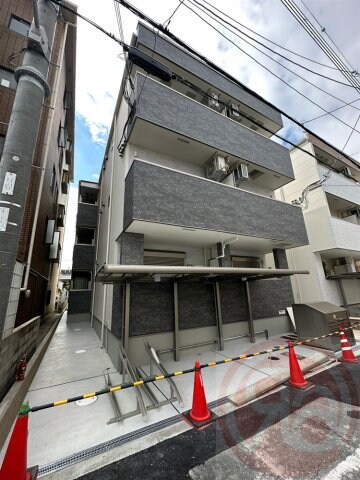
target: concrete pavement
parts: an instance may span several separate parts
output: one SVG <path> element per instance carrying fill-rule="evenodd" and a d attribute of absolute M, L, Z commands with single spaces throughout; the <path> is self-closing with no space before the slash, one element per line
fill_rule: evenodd
<path fill-rule="evenodd" d="M 108 395 L 101 396 L 95 401 L 82 406 L 74 403 L 30 414 L 28 465 L 40 464 L 40 475 L 48 479 L 73 479 L 113 461 L 131 454 L 140 449 L 146 449 L 164 440 L 191 430 L 190 426 L 182 420 L 181 413 L 191 407 L 193 375 L 177 377 L 176 382 L 184 402 L 183 408 L 176 402 L 149 411 L 146 423 L 139 414 L 118 423 L 107 424 L 114 414 Z M 108 368 L 113 386 L 122 382 L 122 376 L 116 371 L 94 332 L 88 323 L 66 324 L 66 314 L 60 323 L 27 396 L 31 406 L 47 403 L 105 388 L 103 373 Z M 271 360 L 265 355 L 202 370 L 207 399 L 221 417 L 240 405 L 285 381 L 289 376 L 287 351 L 273 353 Z M 286 345 L 286 339 L 276 337 L 250 344 L 247 338 L 228 341 L 224 351 L 214 350 L 193 355 L 184 355 L 180 363 L 169 360 L 163 362 L 169 372 L 193 367 L 196 359 L 203 363 L 271 348 L 276 345 Z M 311 369 L 330 358 L 322 351 L 302 346 L 295 348 L 303 369 Z M 134 388 L 115 393 L 124 415 L 136 407 Z M 160 401 L 169 398 L 170 390 L 165 381 L 153 383 L 151 389 Z M 144 374 L 149 374 L 149 364 L 141 367 Z"/>

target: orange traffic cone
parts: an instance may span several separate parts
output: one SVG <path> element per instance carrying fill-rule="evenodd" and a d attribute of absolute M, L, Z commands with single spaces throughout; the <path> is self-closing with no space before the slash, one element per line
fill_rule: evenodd
<path fill-rule="evenodd" d="M 359 363 L 359 359 L 355 356 L 350 346 L 346 336 L 342 327 L 339 328 L 340 332 L 340 340 L 342 352 L 342 358 L 337 359 L 341 362 L 348 363 Z"/>
<path fill-rule="evenodd" d="M 310 382 L 306 381 L 303 375 L 296 356 L 292 342 L 288 342 L 289 350 L 289 359 L 290 373 L 289 384 L 293 387 L 298 388 L 304 390 L 312 387 L 313 386 Z"/>
<path fill-rule="evenodd" d="M 191 423 L 197 427 L 199 427 L 209 423 L 215 418 L 215 415 L 208 409 L 202 377 L 201 373 L 200 362 L 196 360 L 195 365 L 194 386 L 192 408 L 185 416 Z"/>
<path fill-rule="evenodd" d="M 37 467 L 34 472 L 27 471 L 27 447 L 28 425 L 28 414 L 30 410 L 28 404 L 24 403 L 21 407 L 13 430 L 0 472 L 0 480 L 30 480 L 37 477 Z"/>

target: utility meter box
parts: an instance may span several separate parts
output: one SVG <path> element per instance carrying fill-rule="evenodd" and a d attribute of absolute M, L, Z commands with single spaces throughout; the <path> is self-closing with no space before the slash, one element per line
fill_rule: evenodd
<path fill-rule="evenodd" d="M 348 311 L 345 309 L 327 302 L 314 302 L 310 303 L 293 304 L 293 310 L 295 323 L 298 336 L 300 341 L 328 334 L 337 331 L 341 327 L 345 328 L 350 326 Z M 311 345 L 335 351 L 341 350 L 339 335 L 335 335 L 307 343 Z M 355 340 L 353 330 L 346 330 L 345 333 L 350 345 L 355 345 Z"/>

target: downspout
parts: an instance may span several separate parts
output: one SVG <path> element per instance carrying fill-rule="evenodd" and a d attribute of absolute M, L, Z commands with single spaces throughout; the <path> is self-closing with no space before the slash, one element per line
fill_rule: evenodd
<path fill-rule="evenodd" d="M 234 237 L 229 239 L 224 242 L 221 242 L 222 250 L 222 254 L 216 257 L 210 258 L 208 260 L 209 264 L 211 260 L 215 260 L 226 257 L 225 256 L 225 246 L 230 244 L 238 240 L 238 237 Z"/>
<path fill-rule="evenodd" d="M 28 283 L 30 272 L 31 263 L 34 245 L 39 212 L 42 194 L 44 180 L 47 164 L 48 155 L 50 144 L 50 137 L 54 120 L 55 105 L 50 110 L 50 119 L 48 124 L 47 141 L 43 157 L 44 157 L 36 204 L 30 240 L 30 242 L 27 260 L 26 259 L 24 282 L 20 290 L 22 292 L 26 292 L 27 298 L 32 294 L 28 290 Z M 66 22 L 63 39 L 60 50 L 60 63 L 56 72 L 55 84 L 54 85 L 52 100 L 55 101 L 59 90 L 60 76 L 63 65 L 66 39 L 67 39 L 68 24 Z"/>
<path fill-rule="evenodd" d="M 95 301 L 96 285 L 95 279 L 97 271 L 98 260 L 99 240 L 100 223 L 102 214 L 102 199 L 103 189 L 102 184 L 100 190 L 99 209 L 96 236 L 96 245 L 95 262 L 94 271 L 92 294 L 91 308 L 90 317 L 91 323 L 91 327 L 93 327 L 94 315 L 94 305 Z"/>
<path fill-rule="evenodd" d="M 113 195 L 113 188 L 114 168 L 115 160 L 117 149 L 115 148 L 117 135 L 117 117 L 115 114 L 114 119 L 114 139 L 113 144 L 111 172 L 110 187 L 110 196 L 108 208 L 107 240 L 105 258 L 105 264 L 108 264 L 109 258 L 110 242 L 111 220 L 111 215 Z M 104 333 L 105 325 L 106 305 L 107 289 L 108 285 L 104 284 L 103 296 L 102 315 L 101 343 L 101 348 L 105 347 L 104 346 Z"/>

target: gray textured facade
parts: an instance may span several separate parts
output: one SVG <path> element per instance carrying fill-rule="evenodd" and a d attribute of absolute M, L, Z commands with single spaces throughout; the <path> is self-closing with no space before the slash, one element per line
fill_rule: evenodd
<path fill-rule="evenodd" d="M 74 247 L 73 264 L 72 268 L 76 270 L 92 270 L 94 266 L 95 260 L 95 246 L 87 245 L 75 245 Z"/>
<path fill-rule="evenodd" d="M 80 225 L 86 227 L 95 227 L 97 226 L 98 214 L 98 206 L 92 204 L 80 203 L 78 205 L 77 221 L 77 225 Z"/>
<path fill-rule="evenodd" d="M 125 198 L 124 229 L 128 228 L 133 220 L 138 220 L 189 227 L 278 240 L 302 244 L 307 242 L 307 236 L 303 220 L 302 210 L 298 207 L 258 195 L 239 189 L 230 188 L 221 184 L 135 160 L 132 165 L 125 182 Z"/>
<path fill-rule="evenodd" d="M 294 179 L 292 166 L 289 160 L 289 151 L 281 145 L 236 122 L 232 121 L 227 117 L 175 91 L 170 88 L 143 76 L 138 75 L 136 81 L 136 93 L 137 103 L 134 124 L 137 119 L 142 119 L 150 123 L 164 128 L 237 157 L 245 161 L 251 162 L 288 177 L 288 182 Z"/>
<path fill-rule="evenodd" d="M 137 47 L 141 48 L 141 44 L 153 52 L 159 53 L 168 64 L 169 61 L 210 84 L 227 94 L 276 122 L 277 124 L 282 125 L 281 115 L 271 106 L 256 96 L 248 92 L 235 83 L 208 66 L 163 37 L 156 34 L 145 25 L 140 23 L 138 26 Z"/>

